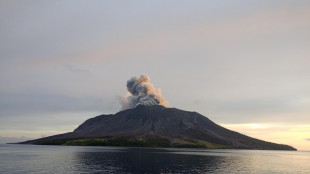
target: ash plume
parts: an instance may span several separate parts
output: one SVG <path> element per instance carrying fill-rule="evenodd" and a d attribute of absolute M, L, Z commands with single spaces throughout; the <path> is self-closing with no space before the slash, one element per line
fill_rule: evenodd
<path fill-rule="evenodd" d="M 152 83 L 150 83 L 150 78 L 146 75 L 141 75 L 139 78 L 135 77 L 133 77 L 127 81 L 127 88 L 128 92 L 125 96 L 121 97 L 119 101 L 122 106 L 122 110 L 133 108 L 134 108 L 139 105 L 143 105 L 147 106 L 156 105 L 168 106 L 168 102 L 166 101 L 162 95 L 161 90 L 160 88 L 156 89 Z"/>

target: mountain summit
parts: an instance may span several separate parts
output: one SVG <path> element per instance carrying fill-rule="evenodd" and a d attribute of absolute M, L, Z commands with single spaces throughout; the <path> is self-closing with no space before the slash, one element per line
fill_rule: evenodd
<path fill-rule="evenodd" d="M 72 132 L 23 142 L 23 144 L 48 144 L 71 145 L 101 145 L 124 146 L 140 146 L 163 147 L 191 147 L 214 148 L 227 148 L 250 149 L 287 150 L 297 150 L 291 146 L 285 145 L 277 144 L 260 140 L 229 130 L 214 123 L 206 117 L 195 112 L 184 111 L 176 108 L 168 108 L 158 105 L 147 106 L 139 105 L 137 107 L 119 112 L 113 115 L 101 115 L 87 120 Z"/>

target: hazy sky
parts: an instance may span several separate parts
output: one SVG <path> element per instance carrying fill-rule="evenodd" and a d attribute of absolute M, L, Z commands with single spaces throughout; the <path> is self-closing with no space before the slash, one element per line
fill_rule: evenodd
<path fill-rule="evenodd" d="M 121 107 L 117 100 L 118 96 L 126 94 L 126 82 L 131 76 L 149 75 L 156 88 L 161 88 L 163 95 L 170 103 L 170 107 L 199 112 L 217 123 L 229 128 L 254 137 L 273 142 L 290 144 L 299 149 L 310 150 L 310 1 L 261 0 L 257 1 L 205 1 L 158 0 L 154 1 L 94 1 L 19 1 L 5 0 L 0 3 L 0 137 L 19 137 L 36 138 L 71 131 L 88 118 L 101 114 L 116 113 Z"/>

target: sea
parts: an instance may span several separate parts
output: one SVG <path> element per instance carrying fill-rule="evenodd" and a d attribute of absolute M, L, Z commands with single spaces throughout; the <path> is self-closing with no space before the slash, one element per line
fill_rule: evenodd
<path fill-rule="evenodd" d="M 2 144 L 0 147 L 0 174 L 79 174 L 98 173 L 117 174 L 130 173 L 134 174 L 157 173 L 184 173 L 189 174 L 191 173 L 238 174 L 242 173 L 247 174 L 255 173 L 278 174 L 310 174 L 310 152 L 306 151 L 283 151 L 261 150 L 242 150 L 214 149 L 174 148 L 152 148 L 130 147 L 109 147 L 87 146 L 70 146 L 30 145 L 8 144 Z"/>

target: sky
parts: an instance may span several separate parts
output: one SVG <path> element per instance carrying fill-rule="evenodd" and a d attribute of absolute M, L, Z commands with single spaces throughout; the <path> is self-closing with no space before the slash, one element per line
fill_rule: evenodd
<path fill-rule="evenodd" d="M 300 150 L 310 150 L 310 8 L 310 2 L 299 0 L 216 1 L 197 0 L 193 1 L 180 0 L 132 1 L 119 0 L 111 1 L 95 0 L 91 1 L 67 0 L 61 1 L 5 0 L 0 3 L 0 142 L 23 140 L 42 137 L 72 131 L 87 119 L 102 114 L 117 113 L 121 108 L 117 98 L 126 94 L 126 81 L 135 76 L 148 75 L 156 88 L 160 88 L 170 107 L 197 112 L 225 127 L 253 137 L 273 142 L 292 145 Z"/>

